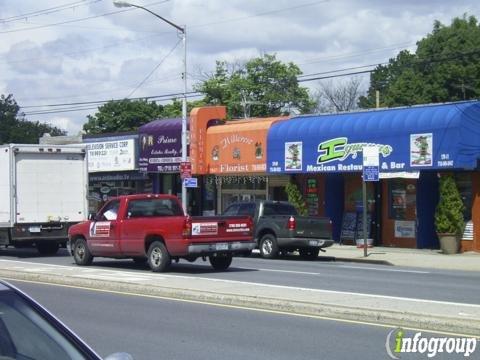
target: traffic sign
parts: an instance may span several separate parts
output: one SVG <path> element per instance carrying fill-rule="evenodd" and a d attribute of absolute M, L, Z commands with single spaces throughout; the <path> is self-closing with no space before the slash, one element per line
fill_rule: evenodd
<path fill-rule="evenodd" d="M 378 146 L 374 145 L 371 145 L 363 147 L 363 181 L 379 181 L 379 151 Z"/>
<path fill-rule="evenodd" d="M 181 179 L 191 178 L 192 176 L 192 172 L 191 163 L 189 162 L 181 162 L 180 165 L 180 173 Z"/>
<path fill-rule="evenodd" d="M 197 188 L 198 186 L 198 180 L 199 179 L 190 177 L 191 178 L 186 178 L 183 180 L 185 188 Z"/>

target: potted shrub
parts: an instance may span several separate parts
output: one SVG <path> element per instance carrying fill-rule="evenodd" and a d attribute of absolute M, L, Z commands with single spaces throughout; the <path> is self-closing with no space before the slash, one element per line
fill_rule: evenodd
<path fill-rule="evenodd" d="M 451 174 L 440 176 L 439 193 L 440 198 L 435 213 L 435 224 L 440 243 L 441 250 L 446 254 L 450 254 L 457 253 L 459 250 L 461 237 L 465 226 L 463 214 L 464 210 L 464 205 L 457 187 L 454 178 Z"/>
<path fill-rule="evenodd" d="M 306 203 L 297 185 L 292 181 L 286 185 L 285 190 L 287 194 L 288 198 L 288 200 L 297 210 L 300 215 L 304 215 L 304 216 L 308 214 L 308 211 Z"/>

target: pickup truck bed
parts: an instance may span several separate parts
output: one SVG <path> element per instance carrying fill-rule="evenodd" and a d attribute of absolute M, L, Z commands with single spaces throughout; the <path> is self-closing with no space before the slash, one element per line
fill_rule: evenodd
<path fill-rule="evenodd" d="M 248 215 L 252 216 L 254 223 L 254 236 L 257 246 L 260 250 L 261 256 L 265 258 L 274 258 L 281 252 L 285 252 L 298 251 L 302 257 L 309 259 L 313 259 L 317 257 L 320 250 L 333 244 L 332 236 L 331 223 L 330 219 L 321 217 L 299 216 L 293 205 L 287 202 L 271 201 L 262 201 L 258 202 L 244 202 L 231 204 L 222 215 Z"/>

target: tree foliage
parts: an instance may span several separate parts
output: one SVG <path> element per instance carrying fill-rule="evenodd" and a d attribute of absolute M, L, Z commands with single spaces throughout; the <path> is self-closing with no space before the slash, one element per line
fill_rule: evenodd
<path fill-rule="evenodd" d="M 463 16 L 462 18 L 454 18 L 449 26 L 443 25 L 437 20 L 434 24 L 433 31 L 424 38 L 417 42 L 417 49 L 413 54 L 405 50 L 400 52 L 394 59 L 390 59 L 388 65 L 381 65 L 376 68 L 371 75 L 371 81 L 367 96 L 360 98 L 360 106 L 366 108 L 375 106 L 375 91 L 380 90 L 381 105 L 390 107 L 408 105 L 466 100 L 478 98 L 480 94 L 480 27 L 476 18 Z"/>
<path fill-rule="evenodd" d="M 99 107 L 95 115 L 87 115 L 88 120 L 83 127 L 84 131 L 88 134 L 99 134 L 131 131 L 135 131 L 141 126 L 156 119 L 165 118 L 174 118 L 182 116 L 182 100 L 174 99 L 171 104 L 162 105 L 144 100 L 133 100 L 126 99 L 119 101 L 110 101 Z M 193 102 L 187 102 L 187 113 L 194 107 L 203 105 L 202 101 L 195 101 Z"/>
<path fill-rule="evenodd" d="M 292 63 L 285 64 L 276 59 L 275 55 L 267 54 L 250 60 L 243 65 L 235 64 L 235 66 L 224 61 L 217 61 L 215 73 L 211 75 L 204 81 L 198 84 L 195 89 L 204 94 L 204 103 L 212 105 L 227 105 L 229 118 L 244 117 L 255 117 L 276 116 L 290 113 L 290 110 L 295 109 L 303 113 L 308 112 L 314 107 L 314 102 L 310 97 L 306 88 L 299 86 L 297 78 L 301 73 L 299 67 Z"/>
<path fill-rule="evenodd" d="M 52 136 L 65 135 L 66 132 L 56 127 L 44 123 L 28 121 L 20 111 L 20 108 L 11 94 L 7 96 L 3 95 L 0 96 L 0 144 L 11 143 L 20 143 L 33 144 L 38 143 L 40 137 L 49 132 Z"/>

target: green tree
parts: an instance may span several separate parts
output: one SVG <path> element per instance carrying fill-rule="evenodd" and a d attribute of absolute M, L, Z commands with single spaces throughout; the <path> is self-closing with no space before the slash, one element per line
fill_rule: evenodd
<path fill-rule="evenodd" d="M 413 54 L 405 50 L 400 52 L 395 58 L 390 60 L 388 65 L 380 65 L 371 73 L 370 86 L 367 96 L 361 97 L 359 103 L 361 107 L 370 108 L 375 106 L 375 90 L 380 91 L 381 105 L 391 107 L 427 103 L 433 103 L 474 99 L 479 97 L 480 93 L 480 27 L 477 20 L 473 15 L 467 18 L 464 14 L 463 18 L 454 18 L 448 27 L 435 20 L 433 31 L 424 38 L 417 42 L 417 49 Z"/>
<path fill-rule="evenodd" d="M 99 134 L 130 131 L 135 131 L 141 126 L 156 119 L 181 117 L 182 113 L 182 100 L 174 99 L 171 104 L 162 105 L 144 100 L 133 100 L 126 99 L 119 101 L 110 101 L 99 107 L 95 115 L 87 115 L 88 122 L 82 127 L 87 134 Z M 203 101 L 196 101 L 192 102 L 187 102 L 187 114 L 194 107 L 203 105 Z"/>
<path fill-rule="evenodd" d="M 38 122 L 39 121 L 34 122 L 26 120 L 23 113 L 20 112 L 20 108 L 11 94 L 7 96 L 3 95 L 0 96 L 0 144 L 11 143 L 22 143 L 33 144 L 38 143 L 39 138 L 45 133 L 49 133 L 53 136 L 66 135 L 66 132 L 51 125 Z"/>
<path fill-rule="evenodd" d="M 276 116 L 290 113 L 290 109 L 296 109 L 303 113 L 308 112 L 315 107 L 315 103 L 310 97 L 307 89 L 299 85 L 297 77 L 302 74 L 298 66 L 292 63 L 285 64 L 276 59 L 275 55 L 266 54 L 260 57 L 249 60 L 246 64 L 235 67 L 226 62 L 217 61 L 215 73 L 206 80 L 196 85 L 195 89 L 205 95 L 204 102 L 211 105 L 227 105 L 229 118 L 242 117 L 255 117 Z"/>
<path fill-rule="evenodd" d="M 87 134 L 96 134 L 131 131 L 135 131 L 138 127 L 158 118 L 162 117 L 164 108 L 162 105 L 158 105 L 154 102 L 149 102 L 145 100 L 131 100 L 126 99 L 119 101 L 110 101 L 99 107 L 95 115 L 87 115 L 88 122 L 82 127 Z"/>

